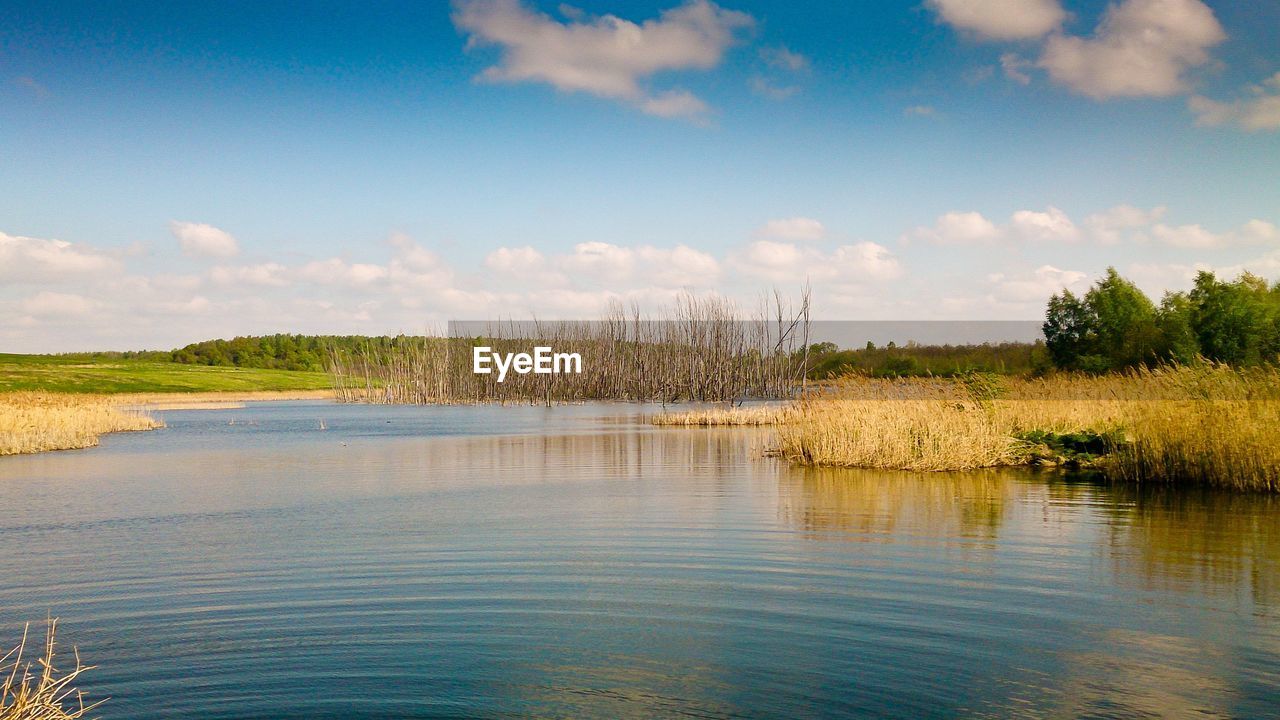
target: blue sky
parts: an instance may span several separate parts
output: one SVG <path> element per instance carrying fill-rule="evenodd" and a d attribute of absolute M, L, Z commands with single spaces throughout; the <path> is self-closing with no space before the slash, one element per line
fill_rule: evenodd
<path fill-rule="evenodd" d="M 420 332 L 450 318 L 537 313 L 544 317 L 594 317 L 612 300 L 658 308 L 682 292 L 725 294 L 749 306 L 761 291 L 812 282 L 820 318 L 1037 318 L 1048 295 L 1062 286 L 1081 288 L 1112 264 L 1153 293 L 1185 286 L 1198 268 L 1280 274 L 1280 4 L 1173 0 L 925 0 L 901 3 L 649 2 L 534 3 L 529 0 L 461 0 L 455 3 L 279 4 L 9 3 L 0 8 L 0 349 L 29 351 L 171 346 L 210 336 L 275 332 Z"/>

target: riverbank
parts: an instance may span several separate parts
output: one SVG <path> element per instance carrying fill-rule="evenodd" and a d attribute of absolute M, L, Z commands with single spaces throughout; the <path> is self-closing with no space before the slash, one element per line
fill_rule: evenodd
<path fill-rule="evenodd" d="M 975 377 L 952 379 L 889 379 L 851 378 L 833 383 L 782 409 L 732 409 L 657 416 L 653 422 L 662 425 L 775 425 L 777 433 L 775 452 L 788 459 L 808 465 L 924 471 L 951 471 L 1003 466 L 1067 464 L 1097 468 L 1113 479 L 1140 484 L 1185 484 L 1274 492 L 1280 491 L 1280 373 L 1273 369 L 1237 370 L 1217 365 L 1139 371 L 1101 376 L 1063 375 L 1034 379 Z"/>
<path fill-rule="evenodd" d="M 153 411 L 188 409 L 222 409 L 244 407 L 245 402 L 332 399 L 334 394 L 328 390 L 296 390 L 292 391 L 258 391 L 183 393 L 123 393 L 114 395 L 28 391 L 0 393 L 0 456 L 92 447 L 98 445 L 102 435 L 114 432 L 144 431 L 164 427 L 163 422 L 152 415 Z"/>

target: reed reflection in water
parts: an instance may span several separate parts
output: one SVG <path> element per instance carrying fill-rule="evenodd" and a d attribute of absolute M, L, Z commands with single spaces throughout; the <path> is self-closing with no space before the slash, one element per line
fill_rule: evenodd
<path fill-rule="evenodd" d="M 104 715 L 134 718 L 356 718 L 482 716 L 562 717 L 1109 716 L 1160 715 L 1265 716 L 1280 684 L 1280 620 L 1277 616 L 1275 503 L 1267 498 L 1202 494 L 1144 495 L 1022 471 L 911 474 L 797 468 L 763 455 L 767 430 L 650 428 L 634 406 L 410 408 L 281 404 L 239 410 L 165 413 L 166 430 L 110 438 L 98 450 L 0 461 L 0 543 L 37 552 L 0 555 L 0 631 L 51 613 L 63 617 L 63 635 L 98 665 L 85 690 L 113 698 Z"/>

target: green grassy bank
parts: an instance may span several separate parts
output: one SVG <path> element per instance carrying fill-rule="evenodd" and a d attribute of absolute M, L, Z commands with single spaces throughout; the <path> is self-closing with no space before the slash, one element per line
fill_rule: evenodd
<path fill-rule="evenodd" d="M 144 359 L 95 357 L 88 355 L 21 355 L 0 353 L 0 392 L 37 391 L 108 394 L 131 393 L 291 391 L 326 390 L 331 389 L 331 378 L 323 372 L 194 365 Z"/>

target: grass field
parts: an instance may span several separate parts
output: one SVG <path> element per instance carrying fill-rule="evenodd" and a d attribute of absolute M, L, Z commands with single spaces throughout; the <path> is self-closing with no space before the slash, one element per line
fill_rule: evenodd
<path fill-rule="evenodd" d="M 133 359 L 101 359 L 70 355 L 30 355 L 0 354 L 0 392 L 35 391 L 100 394 L 285 391 L 330 390 L 331 380 L 327 373 L 193 365 Z"/>

